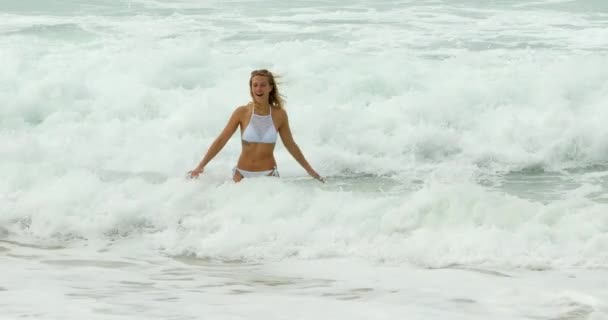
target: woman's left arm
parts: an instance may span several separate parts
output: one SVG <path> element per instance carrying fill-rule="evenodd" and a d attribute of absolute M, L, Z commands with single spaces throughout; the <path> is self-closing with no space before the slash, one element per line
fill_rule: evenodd
<path fill-rule="evenodd" d="M 294 140 L 290 129 L 287 114 L 284 109 L 279 109 L 278 115 L 280 113 L 281 124 L 278 129 L 279 134 L 283 143 L 287 150 L 293 157 L 307 172 L 310 176 L 324 183 L 324 179 L 314 170 L 305 158 L 302 152 Z"/>

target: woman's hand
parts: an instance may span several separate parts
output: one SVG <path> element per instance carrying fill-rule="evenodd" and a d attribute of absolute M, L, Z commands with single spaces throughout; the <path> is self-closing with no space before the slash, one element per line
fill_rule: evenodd
<path fill-rule="evenodd" d="M 308 173 L 310 176 L 319 181 L 323 183 L 325 183 L 325 180 L 315 171 L 311 169 Z"/>
<path fill-rule="evenodd" d="M 200 174 L 202 174 L 204 170 L 204 168 L 203 168 L 198 167 L 193 170 L 188 172 L 189 178 L 194 179 L 194 178 L 198 178 Z"/>

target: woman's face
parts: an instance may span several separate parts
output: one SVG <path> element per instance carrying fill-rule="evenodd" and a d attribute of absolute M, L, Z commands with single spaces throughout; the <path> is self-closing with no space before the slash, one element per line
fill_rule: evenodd
<path fill-rule="evenodd" d="M 272 85 L 270 85 L 267 77 L 263 76 L 253 76 L 251 83 L 251 92 L 255 102 L 262 103 L 269 103 L 269 95 L 272 90 Z"/>

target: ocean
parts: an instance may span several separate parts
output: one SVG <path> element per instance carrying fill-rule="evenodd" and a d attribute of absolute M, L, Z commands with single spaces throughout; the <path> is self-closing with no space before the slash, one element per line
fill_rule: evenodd
<path fill-rule="evenodd" d="M 0 0 L 0 319 L 392 319 L 506 319 L 591 320 L 608 319 L 608 33 L 608 0 L 411 0 L 407 1 L 101 0 Z M 310 178 L 279 141 L 275 151 L 281 178 L 256 178 L 233 183 L 230 176 L 241 149 L 238 132 L 208 166 L 199 180 L 186 179 L 186 173 L 196 165 L 237 106 L 247 104 L 249 72 L 265 67 L 278 75 L 294 138 L 313 167 L 328 181 L 324 185 Z"/>

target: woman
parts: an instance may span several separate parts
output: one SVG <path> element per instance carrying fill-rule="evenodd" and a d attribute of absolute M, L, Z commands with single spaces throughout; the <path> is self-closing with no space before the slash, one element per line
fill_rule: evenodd
<path fill-rule="evenodd" d="M 195 169 L 189 172 L 191 178 L 196 178 L 203 172 L 205 167 L 224 146 L 239 126 L 241 130 L 242 151 L 237 164 L 233 171 L 233 181 L 238 182 L 245 178 L 261 176 L 279 176 L 273 153 L 278 133 L 287 150 L 308 173 L 312 177 L 322 182 L 325 182 L 310 165 L 293 139 L 289 126 L 287 114 L 283 107 L 283 102 L 280 96 L 273 74 L 267 70 L 254 70 L 251 74 L 249 82 L 250 92 L 253 101 L 247 105 L 238 107 L 233 113 L 224 129 L 211 145 L 206 154 Z"/>

